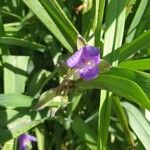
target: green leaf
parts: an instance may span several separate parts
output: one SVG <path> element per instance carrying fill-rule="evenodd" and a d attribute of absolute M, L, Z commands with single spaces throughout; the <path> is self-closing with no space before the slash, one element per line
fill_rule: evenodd
<path fill-rule="evenodd" d="M 41 52 L 45 52 L 43 51 L 47 48 L 45 46 L 35 42 L 33 42 L 26 40 L 13 37 L 0 37 L 0 43 L 4 44 L 13 45 L 25 47 L 30 48 L 34 50 L 37 50 Z"/>
<path fill-rule="evenodd" d="M 115 4 L 112 0 L 111 3 L 113 3 L 115 6 L 117 3 L 117 8 L 116 12 L 117 10 L 116 19 L 116 24 L 115 31 L 114 46 L 114 50 L 120 47 L 122 44 L 123 39 L 124 31 L 126 16 L 125 17 L 126 13 L 126 1 L 128 0 L 118 0 Z"/>
<path fill-rule="evenodd" d="M 71 102 L 70 109 L 70 115 L 74 114 L 72 113 L 77 109 L 77 105 L 78 106 L 82 96 L 82 92 L 81 94 L 77 89 L 74 91 L 74 95 Z"/>
<path fill-rule="evenodd" d="M 125 44 L 120 50 L 119 59 L 120 62 L 127 58 L 133 54 L 134 54 L 139 51 L 146 50 L 144 49 L 150 47 L 150 31 L 148 31 L 144 33 L 138 37 L 130 43 L 129 44 Z"/>
<path fill-rule="evenodd" d="M 13 109 L 11 108 L 24 107 L 31 107 L 33 102 L 33 98 L 31 97 L 19 94 L 0 94 L 0 105 L 6 107 L 6 108 L 10 108 Z"/>
<path fill-rule="evenodd" d="M 108 61 L 102 59 L 99 61 L 101 61 L 99 65 L 100 72 L 102 73 L 107 71 L 111 69 L 112 66 L 111 65 Z"/>
<path fill-rule="evenodd" d="M 145 108 L 150 109 L 150 101 L 144 92 L 138 84 L 128 79 L 122 77 L 106 74 L 101 74 L 98 78 L 90 81 L 84 81 L 80 83 L 77 83 L 76 86 L 81 89 L 92 89 L 94 88 L 99 89 L 103 89 L 107 90 L 124 97 L 137 103 Z"/>
<path fill-rule="evenodd" d="M 10 53 L 8 47 L 5 45 L 1 44 L 0 50 L 0 54 L 7 55 Z M 2 16 L 0 12 L 0 37 L 5 35 L 4 24 L 3 26 Z M 1 10 L 1 9 L 0 8 L 0 10 Z"/>
<path fill-rule="evenodd" d="M 84 123 L 84 121 L 80 118 L 76 118 L 72 124 L 72 127 L 75 133 L 79 136 L 81 141 L 85 140 L 84 141 L 85 143 L 88 147 L 89 148 L 93 150 L 96 150 L 96 136 L 89 126 L 87 125 L 89 124 Z"/>
<path fill-rule="evenodd" d="M 40 96 L 39 101 L 36 105 L 34 109 L 35 110 L 40 110 L 47 106 L 51 101 L 51 100 L 55 98 L 56 94 L 56 89 L 51 89 L 47 91 L 46 91 Z"/>
<path fill-rule="evenodd" d="M 41 2 L 49 14 L 60 27 L 64 32 L 64 34 L 68 35 L 66 36 L 71 38 L 67 40 L 69 41 L 70 39 L 73 40 L 69 42 L 71 42 L 75 44 L 76 44 L 76 39 L 78 34 L 79 34 L 78 32 L 72 23 L 68 18 L 65 13 L 59 5 L 57 1 L 55 0 L 48 1 L 46 2 L 45 0 L 41 0 Z"/>
<path fill-rule="evenodd" d="M 127 10 L 126 13 L 126 17 L 128 17 L 130 13 L 131 13 L 133 8 L 132 8 L 135 4 L 137 1 L 138 0 L 128 0 L 126 6 Z"/>
<path fill-rule="evenodd" d="M 112 69 L 105 73 L 108 74 L 109 74 L 125 78 L 132 81 L 136 82 L 142 89 L 147 95 L 150 98 L 150 74 L 143 72 L 137 71 L 126 69 L 113 67 Z"/>
<path fill-rule="evenodd" d="M 134 148 L 134 141 L 132 135 L 131 137 L 131 132 L 128 125 L 128 121 L 125 113 L 121 105 L 119 98 L 117 96 L 113 96 L 113 100 L 112 98 L 113 102 L 114 110 L 116 114 L 117 115 L 121 125 L 122 125 L 123 129 L 127 139 L 127 141 L 130 146 L 130 147 Z"/>
<path fill-rule="evenodd" d="M 131 42 L 134 38 L 138 25 L 139 24 L 141 19 L 144 14 L 146 7 L 148 3 L 148 0 L 141 0 L 140 4 L 136 12 L 134 17 L 128 30 L 126 40 L 125 38 L 126 43 L 127 43 Z"/>
<path fill-rule="evenodd" d="M 113 48 L 113 47 L 115 36 L 116 21 L 117 17 L 117 8 L 118 0 L 111 0 L 107 2 L 108 4 L 107 3 L 106 18 L 106 25 L 104 37 L 104 41 L 103 56 L 105 56 L 110 53 L 112 52 Z M 110 58 L 113 56 L 111 54 L 111 57 Z M 109 59 L 110 62 L 111 59 Z"/>
<path fill-rule="evenodd" d="M 141 34 L 146 30 L 150 30 L 149 18 L 150 12 L 150 1 L 148 1 L 147 6 L 145 9 L 144 13 L 137 27 L 136 31 L 136 35 L 134 36 L 139 36 Z"/>
<path fill-rule="evenodd" d="M 132 60 L 125 61 L 119 64 L 119 67 L 131 69 L 138 70 L 150 70 L 150 64 L 149 66 L 150 62 L 150 59 L 148 58 L 144 59 Z"/>
<path fill-rule="evenodd" d="M 10 33 L 19 32 L 20 26 L 21 26 L 21 22 L 12 22 L 14 23 L 10 22 L 12 23 L 5 23 L 4 25 L 5 35 L 2 36 L 2 37 L 6 35 L 14 35 Z"/>
<path fill-rule="evenodd" d="M 113 60 L 112 58 L 112 53 L 110 53 L 104 58 L 109 61 L 110 60 L 112 59 L 113 61 L 119 60 L 121 62 L 125 59 L 139 51 L 146 50 L 147 47 L 147 50 L 150 46 L 150 31 L 148 31 L 144 33 L 132 41 L 131 43 L 127 44 L 126 44 L 122 47 L 114 51 L 113 55 Z"/>
<path fill-rule="evenodd" d="M 58 108 L 62 106 L 65 106 L 68 102 L 68 97 L 65 95 L 57 95 L 56 91 L 57 93 L 57 90 L 55 89 L 51 89 L 45 92 L 40 96 L 39 101 L 34 108 L 34 110 L 40 110 L 47 106 L 51 107 L 55 107 Z"/>
<path fill-rule="evenodd" d="M 5 15 L 13 17 L 20 21 L 23 19 L 18 15 L 14 13 L 3 10 L 1 10 L 1 13 Z"/>
<path fill-rule="evenodd" d="M 94 10 L 94 2 L 95 1 L 91 0 L 86 1 L 88 0 L 83 0 L 83 4 L 81 6 L 83 7 L 82 14 L 82 34 L 85 39 L 87 39 L 90 33 L 90 31 L 93 27 Z"/>
<path fill-rule="evenodd" d="M 100 47 L 100 42 L 101 36 L 102 24 L 103 18 L 104 14 L 103 16 L 104 12 L 105 4 L 105 0 L 96 0 L 95 5 L 95 16 L 94 20 L 95 34 L 94 32 L 95 36 L 95 45 L 96 47 Z"/>
<path fill-rule="evenodd" d="M 4 68 L 4 92 L 7 93 L 23 93 L 25 88 L 25 83 L 27 79 L 27 68 L 29 57 L 27 56 L 3 56 Z"/>
<path fill-rule="evenodd" d="M 78 34 L 76 30 L 75 32 L 75 29 L 68 20 L 66 16 L 64 14 L 59 6 L 56 1 L 49 1 L 50 4 L 52 4 L 52 5 L 48 5 L 46 2 L 41 0 L 41 2 L 37 0 L 23 0 L 23 1 L 33 12 L 40 20 L 50 31 L 62 44 L 63 46 L 71 52 L 73 52 L 73 48 L 75 48 L 76 38 L 77 34 Z M 68 35 L 68 31 L 69 32 L 71 36 Z M 43 4 L 44 6 L 41 5 Z M 60 16 L 61 13 L 61 18 Z M 71 30 L 70 28 L 71 25 Z M 71 35 L 74 34 L 73 36 Z M 61 23 L 63 24 L 60 24 Z M 65 36 L 66 35 L 68 36 Z"/>
<path fill-rule="evenodd" d="M 108 130 L 110 122 L 111 110 L 112 106 L 112 102 L 111 97 L 108 96 L 112 93 L 109 93 L 103 90 L 101 90 L 101 96 L 99 109 L 98 122 L 98 140 L 97 149 L 100 150 L 106 150 L 108 137 Z M 107 112 L 107 116 L 106 114 Z"/>
<path fill-rule="evenodd" d="M 41 112 L 30 111 L 29 109 L 27 110 L 26 108 L 25 110 L 21 108 L 20 110 L 0 110 L 0 115 L 2 118 L 0 122 L 0 132 L 1 130 L 0 139 L 0 143 L 3 143 L 13 138 L 15 138 L 20 135 L 32 128 L 38 124 L 42 122 L 49 117 L 48 112 L 49 111 L 45 110 Z"/>
<path fill-rule="evenodd" d="M 43 69 L 44 70 L 42 70 L 35 72 L 27 87 L 27 94 L 31 96 L 37 96 L 40 92 L 44 86 L 46 81 L 47 84 L 47 80 L 49 80 L 52 76 L 53 73 L 52 73 L 48 71 Z"/>
<path fill-rule="evenodd" d="M 7 143 L 6 141 L 2 149 L 3 150 L 13 150 L 14 146 L 15 145 L 14 140 L 9 140 Z"/>
<path fill-rule="evenodd" d="M 46 132 L 45 128 L 43 124 L 38 125 L 35 129 L 36 136 L 38 143 L 37 141 L 38 149 L 39 150 L 44 150 L 45 149 L 46 139 L 45 132 Z"/>
<path fill-rule="evenodd" d="M 132 129 L 140 140 L 141 142 L 144 146 L 146 150 L 149 150 L 150 146 L 150 141 L 149 143 L 150 135 L 150 125 L 147 121 L 144 116 L 139 109 L 138 109 L 133 105 L 129 103 L 125 102 L 122 102 L 122 106 L 125 107 L 125 111 L 126 110 L 129 121 L 129 123 Z"/>

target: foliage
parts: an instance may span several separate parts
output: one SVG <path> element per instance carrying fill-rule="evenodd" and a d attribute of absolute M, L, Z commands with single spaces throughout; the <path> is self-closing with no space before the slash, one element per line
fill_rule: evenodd
<path fill-rule="evenodd" d="M 37 137 L 37 142 L 32 145 L 33 149 L 45 150 L 58 149 L 82 150 L 86 149 L 97 150 L 104 150 L 108 149 L 115 150 L 133 149 L 148 150 L 150 146 L 149 142 L 150 136 L 150 70 L 150 26 L 149 22 L 150 12 L 150 1 L 146 0 L 66 0 L 2 0 L 0 3 L 0 78 L 1 82 L 0 91 L 0 115 L 1 119 L 0 124 L 0 143 L 3 150 L 14 150 L 18 149 L 17 139 L 19 135 L 28 132 Z M 74 81 L 70 80 L 67 84 L 62 81 L 68 71 L 67 66 L 61 61 L 66 61 L 71 55 L 84 44 L 88 44 L 100 48 L 101 61 L 99 76 L 95 79 L 88 81 L 80 79 Z M 58 96 L 56 90 L 60 89 L 68 95 L 62 96 Z M 79 34 L 85 39 L 80 38 L 76 39 Z"/>

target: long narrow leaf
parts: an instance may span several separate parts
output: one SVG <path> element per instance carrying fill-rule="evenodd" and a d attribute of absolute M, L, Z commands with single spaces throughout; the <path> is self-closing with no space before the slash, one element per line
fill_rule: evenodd
<path fill-rule="evenodd" d="M 94 20 L 95 22 L 94 27 L 95 25 L 95 46 L 99 47 L 100 45 L 101 32 L 102 28 L 102 24 L 104 11 L 105 5 L 105 0 L 97 0 L 95 3 L 95 20 Z"/>
<path fill-rule="evenodd" d="M 67 49 L 71 52 L 73 52 L 73 48 L 76 48 L 74 47 L 75 45 L 73 40 L 72 43 L 68 43 L 68 39 L 65 39 L 67 38 L 62 35 L 66 33 L 62 32 L 62 29 L 58 26 L 59 24 L 53 20 L 53 19 L 48 13 L 42 5 L 38 0 L 23 0 L 23 1 L 33 12 L 40 20 L 50 31 L 62 44 Z"/>
<path fill-rule="evenodd" d="M 105 73 L 108 74 L 109 74 L 117 76 L 122 77 L 135 82 L 139 85 L 149 98 L 150 98 L 150 75 L 147 73 L 142 72 L 138 71 L 130 70 L 131 69 L 116 68 L 115 67 L 113 68 L 109 71 Z"/>
<path fill-rule="evenodd" d="M 126 111 L 128 116 L 129 122 L 130 125 L 132 129 L 141 141 L 141 142 L 144 146 L 146 150 L 149 150 L 150 145 L 149 141 L 150 135 L 150 125 L 144 117 L 142 113 L 141 113 L 139 109 L 138 109 L 133 105 L 129 103 L 125 102 L 122 103 L 122 104 Z"/>
<path fill-rule="evenodd" d="M 145 10 L 148 3 L 148 0 L 141 0 L 140 4 L 137 10 L 130 26 L 128 30 L 128 33 L 126 34 L 128 34 L 126 38 L 126 42 L 128 43 L 132 41 L 134 38 L 138 25 L 143 15 Z"/>
<path fill-rule="evenodd" d="M 112 102 L 110 97 L 109 97 L 111 93 L 109 93 L 103 90 L 101 90 L 101 96 L 99 109 L 98 122 L 98 144 L 97 149 L 100 150 L 106 150 L 107 146 L 108 131 L 110 120 L 111 112 Z M 107 116 L 106 114 L 107 112 Z"/>
<path fill-rule="evenodd" d="M 144 33 L 131 42 L 132 43 L 126 44 L 122 47 L 114 51 L 113 56 L 113 60 L 112 57 L 112 53 L 110 53 L 104 58 L 107 59 L 108 61 L 112 59 L 112 61 L 120 60 L 118 61 L 122 62 L 125 59 L 139 51 L 146 50 L 147 47 L 147 50 L 150 46 L 150 31 L 148 31 Z"/>
<path fill-rule="evenodd" d="M 35 42 L 33 42 L 26 40 L 13 37 L 0 37 L 0 43 L 2 44 L 13 45 L 25 47 L 30 48 L 34 50 L 34 49 L 42 52 L 47 48 L 45 46 Z"/>
<path fill-rule="evenodd" d="M 94 80 L 90 81 L 84 81 L 80 83 L 77 84 L 78 87 L 82 89 L 92 89 L 94 88 L 99 89 L 103 89 L 107 90 L 124 97 L 137 103 L 145 108 L 150 109 L 150 101 L 144 92 L 139 85 L 132 81 L 125 78 L 112 75 L 105 75 L 103 74 L 98 78 Z"/>
<path fill-rule="evenodd" d="M 148 58 L 144 59 L 133 60 L 125 61 L 119 64 L 120 67 L 129 69 L 140 70 L 144 70 L 142 71 L 146 70 L 150 70 L 150 64 L 149 66 L 150 62 L 150 59 Z"/>

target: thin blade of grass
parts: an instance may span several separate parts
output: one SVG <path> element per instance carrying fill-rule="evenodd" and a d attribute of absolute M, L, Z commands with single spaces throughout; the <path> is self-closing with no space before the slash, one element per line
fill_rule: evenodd
<path fill-rule="evenodd" d="M 126 134 L 127 141 L 130 146 L 130 147 L 134 148 L 134 141 L 132 136 L 131 135 L 131 134 L 128 124 L 127 118 L 123 109 L 120 103 L 119 97 L 115 96 L 113 96 L 114 111 L 116 112 L 116 116 L 117 115 L 120 122 L 124 130 L 125 136 Z"/>
<path fill-rule="evenodd" d="M 94 32 L 95 36 L 95 45 L 96 47 L 100 47 L 100 40 L 101 36 L 102 24 L 104 13 L 105 4 L 105 0 L 96 0 L 95 5 L 95 17 L 94 21 L 95 33 Z"/>
<path fill-rule="evenodd" d="M 23 1 L 33 12 L 39 19 L 49 30 L 62 44 L 65 48 L 71 52 L 73 52 L 73 48 L 72 46 L 64 36 L 63 34 L 64 34 L 58 26 L 59 25 L 55 22 L 54 21 L 51 17 L 47 12 L 40 2 L 37 0 L 23 0 Z"/>
<path fill-rule="evenodd" d="M 141 0 L 140 4 L 138 8 L 132 21 L 127 33 L 127 38 L 126 36 L 125 42 L 128 43 L 132 41 L 134 39 L 135 35 L 138 25 L 139 24 L 141 19 L 143 15 L 145 10 L 148 3 L 148 0 Z"/>
<path fill-rule="evenodd" d="M 113 52 L 113 60 L 112 58 L 112 54 L 111 52 L 104 57 L 104 59 L 109 60 L 107 61 L 112 60 L 113 62 L 119 59 L 119 62 L 121 62 L 130 56 L 134 54 L 139 51 L 146 50 L 150 47 L 150 31 L 148 31 L 144 33 L 132 41 L 131 43 L 123 45 L 121 48 L 119 48 Z"/>
<path fill-rule="evenodd" d="M 33 42 L 23 39 L 12 37 L 0 37 L 0 43 L 5 44 L 11 45 L 15 45 L 25 47 L 30 48 L 34 50 L 37 50 L 41 52 L 45 52 L 43 51 L 47 48 L 43 45 L 35 42 Z"/>

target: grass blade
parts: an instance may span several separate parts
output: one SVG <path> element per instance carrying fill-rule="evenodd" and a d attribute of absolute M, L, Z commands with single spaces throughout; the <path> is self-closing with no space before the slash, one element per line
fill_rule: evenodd
<path fill-rule="evenodd" d="M 73 52 L 73 48 L 75 48 L 75 41 L 72 41 L 72 43 L 68 43 L 68 41 L 64 35 L 62 34 L 65 34 L 59 26 L 59 24 L 53 20 L 53 19 L 48 13 L 46 10 L 38 0 L 23 0 L 23 1 L 33 12 L 40 20 L 49 30 L 62 44 L 63 46 L 71 52 Z"/>
<path fill-rule="evenodd" d="M 148 0 L 141 0 L 140 3 L 139 7 L 138 8 L 132 21 L 127 33 L 127 38 L 126 36 L 125 42 L 127 43 L 131 42 L 134 38 L 138 25 L 139 24 L 141 19 L 143 15 L 145 10 L 148 3 Z"/>
<path fill-rule="evenodd" d="M 26 40 L 13 37 L 0 37 L 0 43 L 5 44 L 11 45 L 15 45 L 25 47 L 30 48 L 34 50 L 34 49 L 39 51 L 42 52 L 47 48 L 45 46 L 35 42 L 33 42 Z"/>
<path fill-rule="evenodd" d="M 108 133 L 108 129 L 110 121 L 111 110 L 112 104 L 111 98 L 108 96 L 111 94 L 103 90 L 101 92 L 101 97 L 99 109 L 98 122 L 98 142 L 97 149 L 100 150 L 106 150 L 107 148 L 107 143 Z M 106 114 L 107 112 L 107 116 Z"/>
<path fill-rule="evenodd" d="M 115 61 L 119 59 L 120 63 L 121 62 L 130 56 L 136 53 L 136 52 L 148 49 L 150 46 L 150 31 L 148 31 L 144 33 L 131 42 L 132 43 L 126 44 L 120 48 L 119 48 L 113 52 L 113 60 L 112 57 L 112 53 L 110 52 L 106 57 L 105 55 L 105 59 L 109 61 L 110 60 L 112 59 L 113 61 Z"/>
<path fill-rule="evenodd" d="M 125 102 L 122 102 L 122 105 L 125 109 L 127 113 L 129 121 L 129 123 L 132 129 L 141 141 L 141 142 L 144 146 L 146 150 L 149 150 L 150 145 L 149 141 L 150 135 L 150 126 L 149 124 L 143 115 L 142 112 L 133 105 L 129 103 Z"/>
<path fill-rule="evenodd" d="M 100 40 L 102 27 L 103 15 L 104 17 L 103 13 L 104 15 L 105 1 L 106 0 L 96 0 L 95 5 L 95 20 L 93 21 L 95 21 L 94 25 L 95 29 L 95 34 L 94 32 L 95 36 L 95 45 L 96 47 L 100 47 Z"/>
<path fill-rule="evenodd" d="M 134 148 L 134 141 L 131 135 L 130 129 L 129 128 L 128 123 L 125 112 L 124 111 L 120 103 L 120 101 L 118 97 L 117 96 L 113 96 L 114 111 L 116 112 L 116 116 L 117 115 L 120 122 L 124 130 L 124 132 L 126 135 L 127 141 L 130 146 L 130 147 Z"/>

